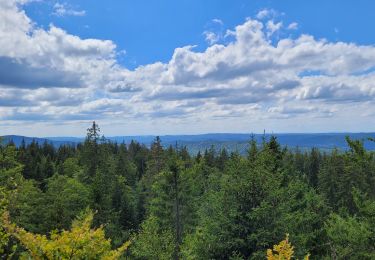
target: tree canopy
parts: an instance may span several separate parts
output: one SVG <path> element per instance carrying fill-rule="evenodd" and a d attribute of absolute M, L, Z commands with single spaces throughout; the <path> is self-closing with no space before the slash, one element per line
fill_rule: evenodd
<path fill-rule="evenodd" d="M 364 149 L 364 140 L 352 140 L 347 138 L 348 149 L 344 151 L 334 150 L 330 151 L 289 149 L 280 145 L 275 136 L 259 144 L 249 137 L 251 145 L 246 156 L 213 147 L 193 155 L 184 147 L 165 147 L 161 139 L 157 138 L 148 146 L 133 141 L 129 143 L 112 143 L 101 136 L 99 127 L 95 121 L 88 130 L 86 140 L 79 145 L 54 147 L 48 143 L 39 144 L 34 142 L 16 147 L 12 143 L 0 146 L 0 253 L 3 258 L 66 259 L 265 259 L 303 259 L 310 255 L 312 259 L 375 259 L 375 153 Z"/>

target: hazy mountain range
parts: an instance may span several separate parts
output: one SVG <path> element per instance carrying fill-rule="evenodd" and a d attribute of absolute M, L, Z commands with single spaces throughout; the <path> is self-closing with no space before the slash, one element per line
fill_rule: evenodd
<path fill-rule="evenodd" d="M 211 134 L 187 135 L 168 135 L 160 136 L 162 143 L 166 147 L 171 146 L 186 146 L 191 153 L 196 153 L 214 146 L 217 151 L 224 147 L 229 151 L 238 151 L 242 154 L 246 152 L 252 134 L 217 133 Z M 365 147 L 370 150 L 375 150 L 375 142 L 366 141 L 369 137 L 375 138 L 375 133 L 303 133 L 299 134 L 293 133 L 288 134 L 274 134 L 282 146 L 287 146 L 290 148 L 300 148 L 301 150 L 310 149 L 314 147 L 325 150 L 330 150 L 336 148 L 342 150 L 347 149 L 345 136 L 349 136 L 354 139 L 365 139 Z M 18 147 L 23 139 L 27 145 L 34 140 L 41 145 L 45 142 L 50 143 L 56 147 L 63 145 L 76 145 L 84 140 L 84 137 L 49 137 L 41 138 L 12 135 L 7 135 L 2 137 L 3 143 L 7 143 L 12 140 Z M 106 137 L 109 141 L 120 143 L 129 143 L 133 140 L 149 146 L 156 136 L 151 135 L 145 136 L 120 136 Z M 254 138 L 261 144 L 263 136 L 267 139 L 272 135 L 254 134 Z"/>

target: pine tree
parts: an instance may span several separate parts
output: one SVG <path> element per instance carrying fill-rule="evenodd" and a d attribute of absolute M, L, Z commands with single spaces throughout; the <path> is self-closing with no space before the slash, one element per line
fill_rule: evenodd
<path fill-rule="evenodd" d="M 163 148 L 161 144 L 161 140 L 159 136 L 157 136 L 153 142 L 151 146 L 150 152 L 151 157 L 148 166 L 148 173 L 152 175 L 152 176 L 158 174 L 164 167 L 165 161 Z"/>
<path fill-rule="evenodd" d="M 83 158 L 83 162 L 86 167 L 86 171 L 87 171 L 84 177 L 83 181 L 87 183 L 91 183 L 93 178 L 95 175 L 100 163 L 101 157 L 100 159 L 99 147 L 100 133 L 100 129 L 98 125 L 97 125 L 95 121 L 93 121 L 93 123 L 91 127 L 87 129 L 87 135 L 84 144 L 82 148 L 83 150 L 83 155 L 82 153 Z"/>

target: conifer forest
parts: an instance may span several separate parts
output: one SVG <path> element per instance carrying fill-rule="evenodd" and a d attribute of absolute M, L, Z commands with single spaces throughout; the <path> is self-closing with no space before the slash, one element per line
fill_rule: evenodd
<path fill-rule="evenodd" d="M 2 259 L 292 259 L 375 259 L 375 153 L 364 149 L 363 143 L 375 140 L 347 140 L 347 151 L 334 150 L 330 152 L 313 149 L 305 151 L 280 146 L 276 137 L 266 138 L 259 144 L 249 136 L 250 147 L 245 157 L 235 152 L 228 153 L 224 148 L 219 153 L 212 148 L 194 155 L 189 153 L 185 147 L 163 147 L 161 138 L 156 138 L 149 148 L 134 141 L 128 144 L 109 142 L 103 135 L 95 121 L 87 131 L 87 136 L 84 142 L 76 146 L 63 145 L 57 148 L 46 142 L 42 146 L 36 143 L 22 144 L 18 147 L 11 143 L 0 147 L 0 189 L 1 209 L 0 250 Z"/>

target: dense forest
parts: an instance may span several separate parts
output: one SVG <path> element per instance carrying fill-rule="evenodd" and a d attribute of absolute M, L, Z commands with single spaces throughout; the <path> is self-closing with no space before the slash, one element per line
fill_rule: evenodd
<path fill-rule="evenodd" d="M 0 147 L 0 204 L 1 208 L 0 251 L 2 258 L 67 259 L 287 259 L 292 256 L 300 260 L 308 255 L 313 259 L 375 259 L 375 153 L 364 150 L 363 141 L 371 142 L 374 140 L 347 140 L 349 150 L 342 151 L 323 152 L 317 149 L 306 151 L 291 150 L 280 146 L 276 137 L 266 138 L 259 144 L 249 136 L 250 147 L 246 156 L 212 148 L 192 156 L 185 147 L 163 147 L 161 138 L 156 138 L 149 148 L 136 142 L 121 144 L 108 141 L 101 134 L 96 122 L 88 129 L 85 142 L 76 146 L 61 146 L 56 148 L 47 143 L 40 145 L 35 142 L 17 147 L 11 143 Z M 272 249 L 287 249 L 286 256 L 273 256 Z"/>

